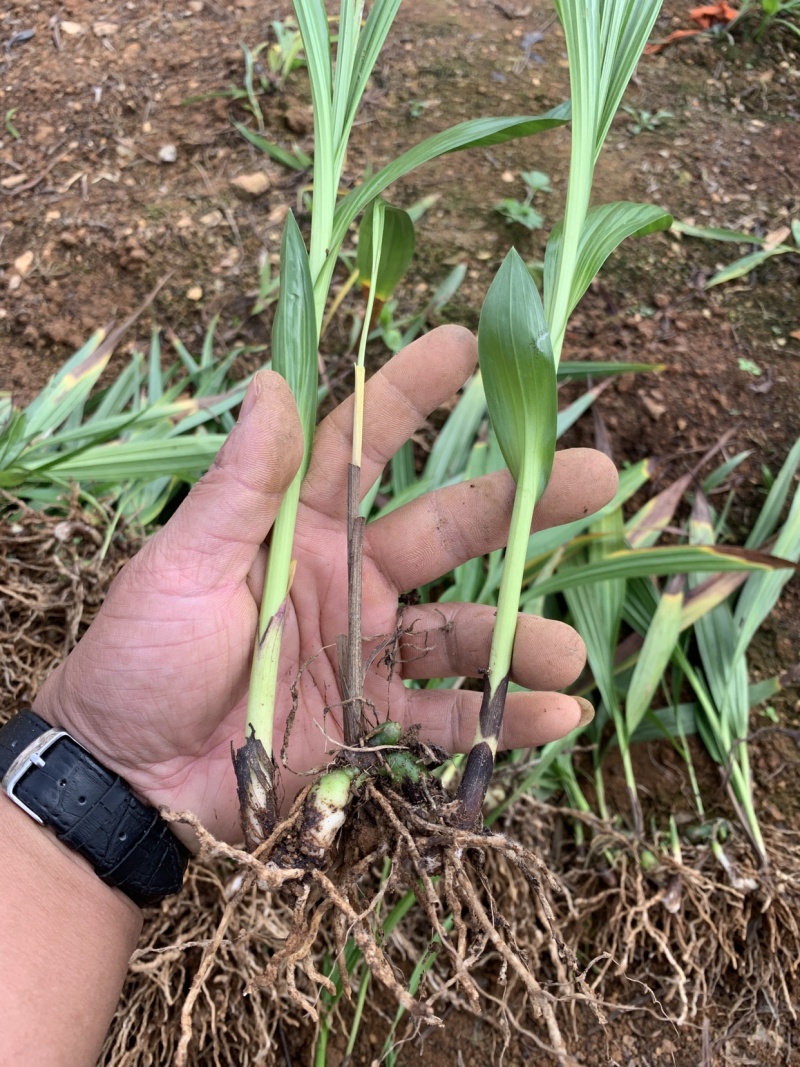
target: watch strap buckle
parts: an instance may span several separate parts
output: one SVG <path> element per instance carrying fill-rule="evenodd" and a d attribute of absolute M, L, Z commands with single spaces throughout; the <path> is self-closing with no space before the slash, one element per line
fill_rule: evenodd
<path fill-rule="evenodd" d="M 0 783 L 9 798 L 39 824 L 44 826 L 44 821 L 37 813 L 33 811 L 16 795 L 15 788 L 24 775 L 35 767 L 44 767 L 43 755 L 61 738 L 70 736 L 66 731 L 52 728 L 42 733 L 19 753 L 8 768 Z"/>

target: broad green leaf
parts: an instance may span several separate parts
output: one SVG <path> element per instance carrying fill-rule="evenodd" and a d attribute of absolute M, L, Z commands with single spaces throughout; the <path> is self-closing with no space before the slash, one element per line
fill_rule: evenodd
<path fill-rule="evenodd" d="M 673 707 L 668 707 L 649 712 L 639 724 L 635 732 L 630 738 L 630 743 L 635 744 L 664 739 L 672 739 L 681 733 L 687 735 L 695 734 L 698 730 L 697 718 L 700 706 L 693 702 L 685 702 Z M 616 738 L 611 738 L 610 747 L 616 746 Z"/>
<path fill-rule="evenodd" d="M 554 361 L 539 294 L 522 259 L 512 247 L 496 275 L 483 303 L 478 332 L 478 351 L 488 410 L 495 436 L 516 485 L 508 542 L 504 558 L 488 670 L 492 698 L 508 680 L 529 536 L 535 507 L 546 486 L 554 460 L 557 417 L 557 381 Z M 496 746 L 502 720 L 503 701 L 490 729 L 482 718 L 474 744 L 490 741 Z"/>
<path fill-rule="evenodd" d="M 536 590 L 541 596 L 559 592 L 579 585 L 621 577 L 626 579 L 649 576 L 720 571 L 764 571 L 794 566 L 790 563 L 761 553 L 735 548 L 693 545 L 689 546 L 659 547 L 614 552 L 597 561 L 577 567 L 566 567 Z"/>
<path fill-rule="evenodd" d="M 666 590 L 661 596 L 637 659 L 629 684 L 625 704 L 626 722 L 630 735 L 637 729 L 645 713 L 650 707 L 658 685 L 670 660 L 681 630 L 683 599 L 683 578 L 679 577 L 677 586 Z"/>
<path fill-rule="evenodd" d="M 631 548 L 651 547 L 658 539 L 672 519 L 676 510 L 692 481 L 692 474 L 686 474 L 648 501 L 627 523 L 625 529 L 626 540 Z"/>
<path fill-rule="evenodd" d="M 629 202 L 616 202 L 593 208 L 587 214 L 579 242 L 576 261 L 569 294 L 568 315 L 573 310 L 611 253 L 628 237 L 643 236 L 668 229 L 672 222 L 672 216 L 657 207 Z M 563 236 L 563 222 L 559 222 L 554 228 L 548 241 L 545 256 L 544 297 L 548 323 L 552 317 L 557 271 Z"/>
<path fill-rule="evenodd" d="M 531 535 L 528 544 L 528 571 L 532 571 L 532 565 L 568 543 L 585 532 L 592 522 L 597 518 L 620 508 L 645 484 L 652 475 L 653 465 L 651 460 L 642 460 L 633 466 L 623 469 L 620 473 L 618 490 L 613 500 L 597 513 L 572 522 L 538 531 Z M 529 610 L 527 606 L 523 610 Z"/>
<path fill-rule="evenodd" d="M 784 586 L 792 575 L 790 571 L 780 571 L 748 579 L 737 602 L 734 615 L 734 624 L 737 630 L 736 653 L 743 656 L 757 630 L 776 603 Z M 800 486 L 795 493 L 789 514 L 775 541 L 773 551 L 782 557 L 796 563 L 800 557 Z"/>
<path fill-rule="evenodd" d="M 44 432 L 52 432 L 66 420 L 74 408 L 83 403 L 108 362 L 114 347 L 105 344 L 106 332 L 98 329 L 86 343 L 56 374 L 26 409 L 26 433 L 29 440 Z"/>
<path fill-rule="evenodd" d="M 579 263 L 581 244 L 584 240 L 596 161 L 615 113 L 661 6 L 660 0 L 557 0 L 555 6 L 564 31 L 569 62 L 572 105 L 571 156 L 563 232 L 551 256 L 549 284 L 545 283 L 547 316 L 556 363 L 560 358 L 570 312 L 592 278 Z M 615 245 L 593 255 L 601 264 Z"/>
<path fill-rule="evenodd" d="M 659 373 L 666 369 L 666 364 L 655 364 L 622 362 L 590 361 L 561 361 L 557 371 L 559 379 L 578 379 L 588 377 L 596 377 L 600 378 L 631 373 Z"/>
<path fill-rule="evenodd" d="M 679 220 L 674 220 L 671 229 L 681 234 L 707 240 L 732 243 L 764 244 L 765 239 L 756 235 L 723 228 L 705 227 L 698 227 Z"/>
<path fill-rule="evenodd" d="M 347 95 L 347 106 L 341 131 L 350 130 L 369 78 L 400 6 L 401 0 L 376 0 L 372 4 L 367 20 L 358 38 L 357 49 L 349 81 L 349 91 Z M 364 3 L 359 0 L 359 15 Z M 340 144 L 340 156 L 345 147 Z M 339 63 L 337 56 L 337 76 Z"/>
<path fill-rule="evenodd" d="M 338 257 L 338 253 L 350 225 L 367 204 L 395 181 L 422 165 L 445 154 L 477 147 L 485 147 L 528 136 L 562 126 L 570 119 L 570 104 L 562 104 L 541 116 L 518 116 L 469 120 L 431 137 L 401 155 L 353 190 L 342 200 L 336 209 L 328 255 L 319 276 L 315 281 L 315 287 L 327 291 Z"/>
<path fill-rule="evenodd" d="M 0 434 L 0 471 L 10 466 L 17 458 L 24 447 L 25 441 L 29 438 L 26 429 L 26 418 L 24 412 L 12 410 Z"/>
<path fill-rule="evenodd" d="M 745 656 L 736 650 L 736 631 L 731 610 L 727 603 L 722 603 L 711 612 L 701 617 L 695 624 L 694 630 L 706 679 L 712 697 L 721 716 L 730 720 L 730 738 L 743 740 L 747 735 L 747 674 Z M 714 542 L 713 526 L 707 500 L 702 492 L 698 491 L 695 496 L 689 526 L 690 546 L 712 547 Z M 702 578 L 696 573 L 689 578 L 691 586 L 696 585 Z"/>
<path fill-rule="evenodd" d="M 365 212 L 360 226 L 357 254 L 357 266 L 360 285 L 373 287 L 376 299 L 386 303 L 404 276 L 413 257 L 415 246 L 415 227 L 408 213 L 387 203 L 384 207 L 384 229 L 379 262 L 375 284 L 371 286 L 373 274 L 373 211 L 368 208 Z"/>
<path fill-rule="evenodd" d="M 477 371 L 465 387 L 460 400 L 437 435 L 425 465 L 424 476 L 433 486 L 440 487 L 449 479 L 460 475 L 465 469 L 473 442 L 486 416 L 486 400 L 481 373 Z"/>
<path fill-rule="evenodd" d="M 775 254 L 775 250 L 763 250 L 752 253 L 737 260 L 712 276 L 705 284 L 706 289 L 737 279 L 749 273 Z"/>
<path fill-rule="evenodd" d="M 625 548 L 624 528 L 622 510 L 618 509 L 605 509 L 594 518 L 589 529 L 590 536 L 586 539 L 586 553 L 588 565 L 602 561 L 614 552 L 619 551 Z M 624 578 L 609 577 L 610 586 L 616 587 L 612 595 L 610 587 L 608 600 L 614 625 L 618 626 L 624 597 Z"/>
<path fill-rule="evenodd" d="M 702 485 L 703 492 L 707 494 L 724 483 L 736 469 L 739 466 L 752 454 L 752 450 L 746 450 L 741 452 L 717 467 L 703 480 Z"/>
<path fill-rule="evenodd" d="M 317 328 L 308 255 L 302 236 L 293 214 L 289 212 L 284 226 L 280 265 L 281 291 L 272 331 L 272 369 L 283 377 L 289 384 L 297 404 L 304 435 L 305 451 L 301 474 L 307 469 L 316 421 L 318 386 Z"/>
<path fill-rule="evenodd" d="M 532 279 L 516 250 L 512 249 L 506 257 L 489 289 L 482 309 L 478 333 L 479 359 L 489 413 L 504 458 L 516 482 L 521 483 L 528 470 L 532 473 L 534 494 L 537 501 L 545 488 L 553 462 L 556 438 L 557 398 L 555 367 L 540 298 Z"/>
<path fill-rule="evenodd" d="M 206 470 L 211 464 L 226 438 L 225 434 L 204 434 L 170 438 L 168 444 L 162 439 L 110 443 L 86 449 L 78 456 L 50 464 L 42 474 L 49 479 L 59 478 L 82 482 L 116 482 L 136 478 L 154 478 L 166 475 L 195 475 Z"/>
<path fill-rule="evenodd" d="M 662 5 L 662 0 L 599 0 L 600 18 L 600 61 L 598 103 L 598 119 L 595 137 L 595 158 L 599 154 L 623 95 L 633 74 Z M 570 6 L 580 14 L 581 3 L 571 0 Z M 563 7 L 561 3 L 557 2 L 557 7 Z"/>
<path fill-rule="evenodd" d="M 776 529 L 795 477 L 800 461 L 800 439 L 797 439 L 772 486 L 756 521 L 745 543 L 747 548 L 755 548 L 767 541 Z"/>

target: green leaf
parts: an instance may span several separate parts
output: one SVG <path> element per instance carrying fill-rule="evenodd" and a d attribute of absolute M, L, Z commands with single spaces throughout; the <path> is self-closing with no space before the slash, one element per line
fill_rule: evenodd
<path fill-rule="evenodd" d="M 776 250 L 761 250 L 742 257 L 715 274 L 706 283 L 705 288 L 707 289 L 741 277 L 749 273 L 776 253 Z"/>
<path fill-rule="evenodd" d="M 699 227 L 691 225 L 679 220 L 674 220 L 671 227 L 674 232 L 701 239 L 732 243 L 762 244 L 765 239 L 753 234 L 723 228 Z"/>
<path fill-rule="evenodd" d="M 547 595 L 592 582 L 604 581 L 617 577 L 631 578 L 673 574 L 724 571 L 764 571 L 787 567 L 793 570 L 793 564 L 773 557 L 741 549 L 694 545 L 688 546 L 660 547 L 618 551 L 593 562 L 580 566 L 563 567 L 553 578 L 542 583 L 537 589 L 538 595 Z"/>
<path fill-rule="evenodd" d="M 671 520 L 686 491 L 692 483 L 692 474 L 685 474 L 646 503 L 628 522 L 625 528 L 626 540 L 631 548 L 650 547 L 657 541 Z"/>
<path fill-rule="evenodd" d="M 737 602 L 733 620 L 737 630 L 736 652 L 743 655 L 758 628 L 774 606 L 784 586 L 793 574 L 788 571 L 753 576 L 748 579 Z M 783 558 L 796 562 L 800 559 L 800 486 L 795 493 L 789 514 L 775 542 L 773 551 Z"/>
<path fill-rule="evenodd" d="M 312 165 L 312 160 L 308 155 L 297 148 L 290 152 L 261 136 L 242 123 L 234 121 L 233 125 L 248 141 L 261 151 L 288 169 L 299 171 L 307 170 Z"/>
<path fill-rule="evenodd" d="M 327 291 L 342 243 L 352 222 L 374 197 L 379 195 L 394 182 L 418 167 L 445 154 L 477 147 L 485 147 L 532 135 L 562 126 L 569 120 L 570 108 L 569 103 L 560 105 L 541 116 L 518 116 L 469 120 L 431 137 L 401 155 L 353 190 L 340 202 L 335 212 L 333 229 L 324 266 L 315 282 L 316 287 Z"/>
<path fill-rule="evenodd" d="M 633 734 L 650 706 L 659 683 L 669 662 L 681 631 L 683 600 L 683 578 L 678 577 L 679 585 L 673 589 L 667 589 L 662 595 L 642 645 L 629 683 L 625 706 L 625 715 L 629 733 Z"/>
<path fill-rule="evenodd" d="M 585 361 L 562 361 L 558 365 L 558 378 L 563 379 L 567 378 L 576 379 L 588 377 L 596 377 L 600 378 L 631 373 L 658 373 L 666 369 L 666 364 L 656 364 L 625 362 Z"/>
<path fill-rule="evenodd" d="M 515 249 L 511 249 L 493 280 L 483 305 L 478 332 L 479 359 L 489 413 L 502 453 L 514 479 L 519 483 L 530 468 L 534 481 L 534 494 L 538 501 L 549 477 L 555 450 L 557 411 L 557 390 L 555 366 L 540 297 L 527 269 Z"/>
<path fill-rule="evenodd" d="M 772 486 L 762 509 L 745 543 L 747 548 L 754 548 L 766 542 L 776 529 L 800 462 L 800 439 L 797 439 Z"/>
<path fill-rule="evenodd" d="M 404 276 L 413 257 L 415 246 L 415 230 L 413 222 L 407 212 L 386 203 L 384 207 L 384 227 L 380 258 L 374 288 L 375 298 L 386 303 Z M 373 211 L 369 208 L 365 211 L 359 230 L 357 258 L 360 285 L 370 286 L 373 273 Z"/>
<path fill-rule="evenodd" d="M 79 455 L 50 463 L 42 473 L 48 479 L 62 478 L 80 482 L 114 482 L 171 475 L 190 475 L 204 471 L 209 467 L 227 437 L 223 434 L 203 434 L 169 439 L 168 444 L 161 438 L 144 441 L 113 442 L 85 449 Z"/>
<path fill-rule="evenodd" d="M 301 474 L 307 469 L 315 429 L 318 391 L 317 328 L 312 284 L 307 250 L 292 211 L 287 216 L 283 233 L 280 264 L 281 291 L 272 331 L 272 369 L 283 377 L 289 384 L 297 404 L 304 435 L 305 451 Z"/>
<path fill-rule="evenodd" d="M 486 416 L 486 401 L 481 374 L 478 370 L 465 387 L 461 399 L 451 413 L 435 440 L 425 466 L 424 478 L 437 488 L 445 484 L 448 479 L 459 476 L 466 466 L 473 441 Z"/>
<path fill-rule="evenodd" d="M 76 407 L 83 403 L 108 362 L 114 347 L 103 343 L 106 339 L 105 331 L 99 329 L 75 355 L 71 357 L 30 404 L 26 410 L 26 435 L 29 440 L 44 432 L 52 432 L 65 421 Z"/>
<path fill-rule="evenodd" d="M 593 208 L 588 212 L 578 245 L 577 258 L 571 284 L 567 314 L 571 313 L 611 253 L 628 237 L 643 236 L 668 229 L 672 222 L 672 216 L 655 206 L 626 202 L 615 202 Z M 549 323 L 552 318 L 557 271 L 563 239 L 563 220 L 555 226 L 548 241 L 545 256 L 544 289 L 545 306 Z"/>

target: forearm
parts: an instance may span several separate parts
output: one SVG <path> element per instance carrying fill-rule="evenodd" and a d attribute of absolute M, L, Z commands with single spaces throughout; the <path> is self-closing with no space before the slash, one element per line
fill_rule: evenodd
<path fill-rule="evenodd" d="M 0 792 L 0 854 L 3 858 L 0 900 L 0 1063 L 24 1064 L 28 1067 L 89 1067 L 95 1064 L 117 1003 L 131 953 L 135 947 L 142 925 L 142 911 L 121 892 L 105 886 L 84 859 L 64 846 Z"/>

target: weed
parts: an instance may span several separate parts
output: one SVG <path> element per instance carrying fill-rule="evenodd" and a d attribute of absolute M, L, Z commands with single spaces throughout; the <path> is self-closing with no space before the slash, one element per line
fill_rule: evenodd
<path fill-rule="evenodd" d="M 626 112 L 632 120 L 628 127 L 635 136 L 645 131 L 654 132 L 660 127 L 666 124 L 668 120 L 674 117 L 673 112 L 661 109 L 655 112 L 643 109 L 638 109 L 630 105 L 623 105 L 622 110 Z"/>
<path fill-rule="evenodd" d="M 6 111 L 4 119 L 5 128 L 11 137 L 16 140 L 21 140 L 21 134 L 14 124 L 13 120 L 19 109 L 17 106 Z"/>
<path fill-rule="evenodd" d="M 520 176 L 526 188 L 526 194 L 525 199 L 521 201 L 513 198 L 506 198 L 495 205 L 495 210 L 511 223 L 516 223 L 531 231 L 539 229 L 544 225 L 544 217 L 532 206 L 532 202 L 537 193 L 551 193 L 552 189 L 548 176 L 539 170 L 521 172 Z"/>

